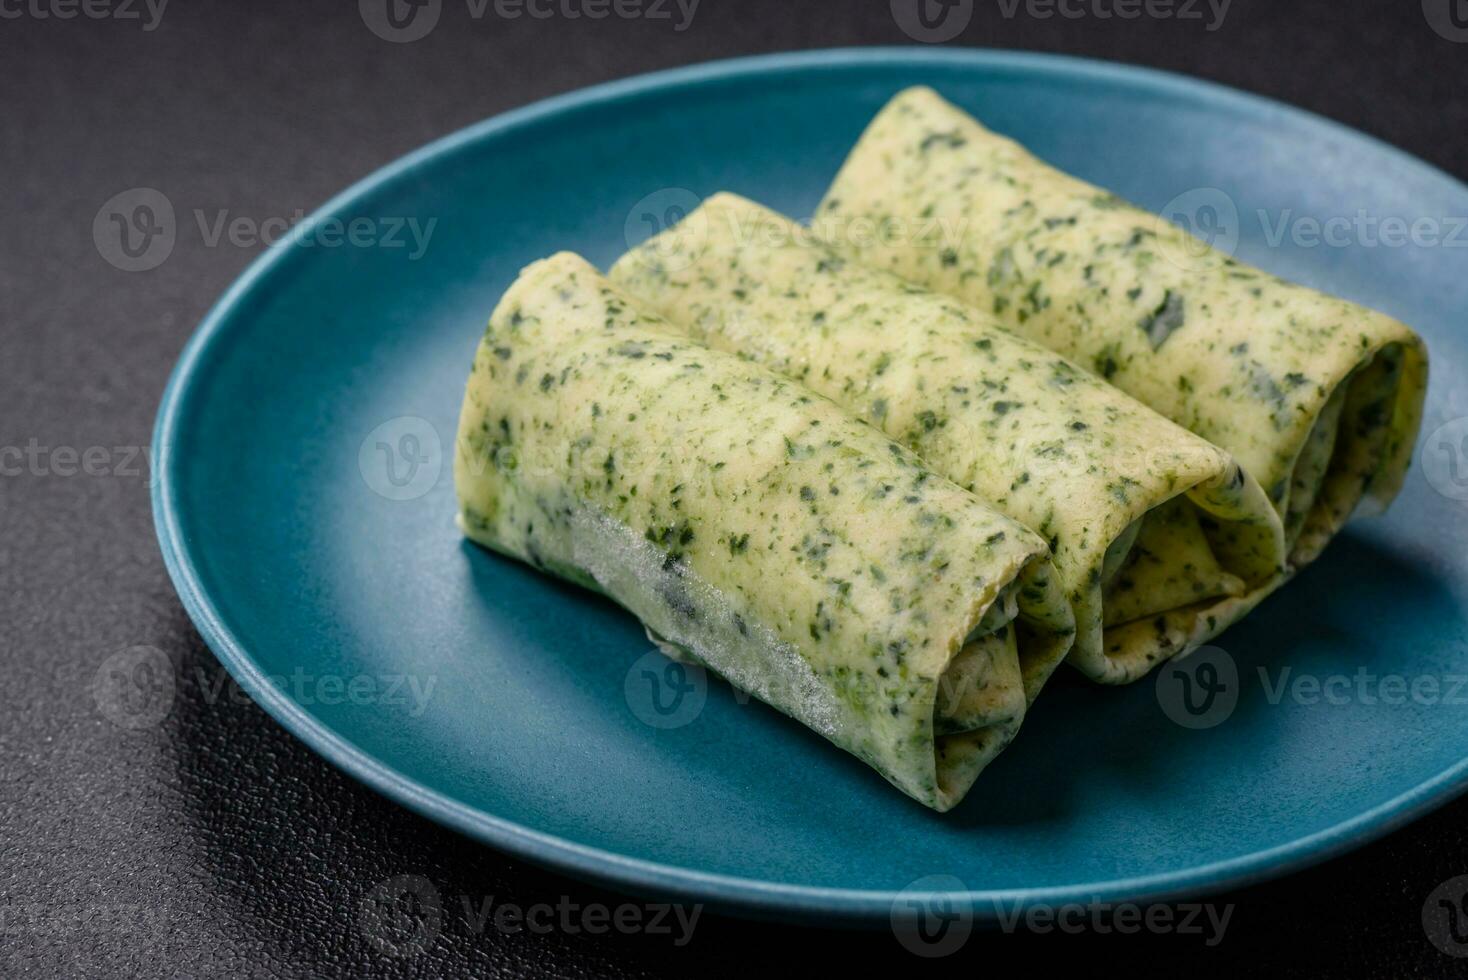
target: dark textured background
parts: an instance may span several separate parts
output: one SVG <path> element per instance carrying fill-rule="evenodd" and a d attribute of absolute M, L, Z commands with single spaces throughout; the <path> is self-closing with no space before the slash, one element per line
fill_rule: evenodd
<path fill-rule="evenodd" d="M 92 219 L 105 200 L 128 187 L 153 186 L 187 207 L 260 218 L 310 209 L 337 190 L 430 138 L 509 108 L 591 83 L 669 66 L 769 50 L 907 41 L 883 0 L 702 0 L 690 29 L 677 33 L 669 21 L 468 18 L 462 0 L 447 0 L 439 28 L 416 44 L 388 44 L 369 33 L 352 2 L 174 2 L 151 32 L 138 19 L 42 18 L 15 0 L 2 0 L 0 24 L 0 447 L 103 447 L 101 475 L 65 475 L 62 456 L 45 473 L 0 478 L 0 975 L 251 975 L 734 976 L 769 967 L 794 942 L 828 965 L 920 968 L 889 933 L 817 932 L 703 916 L 685 947 L 666 936 L 478 932 L 461 904 L 624 901 L 512 861 L 400 810 L 341 776 L 230 690 L 175 598 L 155 546 L 145 472 L 125 447 L 145 446 L 168 370 L 197 320 L 257 252 L 184 234 L 161 268 L 126 274 L 103 261 L 92 241 Z M 1434 33 L 1418 0 L 1235 0 L 1216 32 L 1196 21 L 1005 18 L 997 0 L 978 0 L 971 26 L 953 43 L 1059 51 L 1160 66 L 1263 93 L 1344 121 L 1468 178 L 1468 47 Z M 941 966 L 957 970 L 1035 969 L 1076 954 L 1116 971 L 1231 975 L 1250 966 L 1274 975 L 1465 976 L 1468 965 L 1433 948 L 1420 925 L 1424 900 L 1441 881 L 1468 872 L 1468 799 L 1347 857 L 1280 882 L 1217 898 L 1236 905 L 1225 941 L 1211 949 L 1198 936 L 977 934 Z M 161 648 L 175 664 L 176 694 L 161 724 L 131 730 L 109 722 L 91 693 L 100 665 L 136 645 Z M 364 899 L 393 875 L 419 875 L 440 895 L 438 928 L 394 954 L 363 929 Z"/>

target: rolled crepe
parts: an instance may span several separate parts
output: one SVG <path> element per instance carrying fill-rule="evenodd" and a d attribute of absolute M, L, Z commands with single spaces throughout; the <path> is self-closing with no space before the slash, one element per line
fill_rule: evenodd
<path fill-rule="evenodd" d="M 925 87 L 903 91 L 877 116 L 849 157 L 818 211 L 816 226 L 848 254 L 990 311 L 1010 329 L 1071 357 L 1133 396 L 1233 454 L 1265 489 L 1285 525 L 1294 567 L 1311 561 L 1362 502 L 1379 511 L 1400 491 L 1421 419 L 1427 372 L 1426 348 L 1410 329 L 1385 315 L 1274 277 L 1211 248 L 1172 224 L 1048 166 L 1011 140 L 999 137 Z"/>
<path fill-rule="evenodd" d="M 1278 573 L 1284 559 L 1281 526 L 1262 491 L 1227 454 L 1048 350 L 1004 331 L 986 315 L 888 274 L 842 258 L 796 223 L 741 198 L 722 193 L 705 202 L 683 222 L 625 255 L 609 273 L 615 283 L 707 345 L 749 357 L 811 387 L 912 449 L 927 465 L 1045 536 L 1077 623 L 1071 662 L 1098 682 L 1121 683 L 1136 679 L 1157 663 L 1195 648 L 1254 606 Z"/>
<path fill-rule="evenodd" d="M 657 317 L 643 313 L 581 258 L 563 253 L 528 267 L 496 308 L 477 354 L 462 410 L 455 463 L 461 527 L 472 540 L 614 598 L 636 615 L 665 648 L 706 666 L 863 759 L 913 798 L 940 811 L 957 804 L 981 770 L 1012 738 L 1029 702 L 1070 646 L 1074 625 L 1039 536 L 919 464 L 914 455 L 820 397 L 764 368 L 672 335 Z"/>

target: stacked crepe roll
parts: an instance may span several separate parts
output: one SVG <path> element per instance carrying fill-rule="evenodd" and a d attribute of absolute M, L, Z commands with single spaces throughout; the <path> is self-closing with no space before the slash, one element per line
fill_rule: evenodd
<path fill-rule="evenodd" d="M 1396 321 L 1245 267 L 1109 195 L 1052 170 L 925 90 L 910 90 L 886 107 L 848 160 L 811 230 L 737 196 L 722 194 L 617 262 L 607 277 L 569 252 L 529 266 L 502 299 L 480 345 L 463 406 L 455 460 L 461 525 L 474 541 L 611 597 L 635 614 L 669 656 L 704 665 L 859 757 L 912 797 L 937 810 L 951 809 L 1016 733 L 1030 705 L 1062 658 L 1098 683 L 1127 683 L 1218 635 L 1313 558 L 1363 500 L 1384 506 L 1400 487 L 1420 417 L 1427 370 L 1422 342 Z M 940 247 L 908 236 L 849 234 L 854 221 L 870 227 L 939 221 L 960 233 Z"/>
<path fill-rule="evenodd" d="M 1279 575 L 1284 556 L 1280 525 L 1260 487 L 1225 453 L 1043 347 L 1005 332 L 987 316 L 883 272 L 843 259 L 793 222 L 743 199 L 725 194 L 712 198 L 672 229 L 624 256 L 611 271 L 612 280 L 702 343 L 758 361 L 828 397 L 910 448 L 932 468 L 1046 537 L 1078 629 L 1070 661 L 1098 682 L 1125 683 L 1214 636 L 1258 602 Z"/>
<path fill-rule="evenodd" d="M 1074 624 L 1041 536 L 922 465 L 913 454 L 818 395 L 751 362 L 678 338 L 665 321 L 639 308 L 581 258 L 564 252 L 529 267 L 501 300 L 478 350 L 462 411 L 454 465 L 462 527 L 471 540 L 607 595 L 638 616 L 666 651 L 703 664 L 863 759 L 919 802 L 944 811 L 962 799 L 983 767 L 1010 742 L 1031 700 L 1071 646 Z"/>
<path fill-rule="evenodd" d="M 818 208 L 814 226 L 849 255 L 989 312 L 1007 328 L 1077 361 L 1128 394 L 1231 453 L 1266 491 L 1285 528 L 1293 568 L 1312 560 L 1355 511 L 1384 509 L 1402 485 L 1420 423 L 1427 379 L 1427 352 L 1415 332 L 1384 314 L 1287 282 L 1209 247 L 1181 229 L 1104 191 L 1052 168 L 924 87 L 901 92 L 875 117 Z M 945 229 L 944 241 L 863 232 L 897 224 Z"/>

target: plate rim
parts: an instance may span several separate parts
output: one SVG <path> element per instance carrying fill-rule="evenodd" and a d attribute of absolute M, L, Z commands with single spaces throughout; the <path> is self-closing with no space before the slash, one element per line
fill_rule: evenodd
<path fill-rule="evenodd" d="M 232 322 L 256 292 L 284 269 L 295 250 L 282 240 L 258 255 L 212 306 L 185 345 L 163 391 L 151 443 L 155 469 L 150 495 L 155 528 L 166 568 L 191 622 L 229 673 L 274 720 L 333 766 L 397 804 L 501 851 L 559 872 L 624 891 L 703 902 L 740 915 L 769 916 L 777 914 L 871 923 L 893 916 L 897 902 L 962 902 L 984 924 L 1022 908 L 1105 902 L 1145 903 L 1208 894 L 1278 877 L 1322 862 L 1387 835 L 1468 791 L 1468 757 L 1387 801 L 1315 833 L 1276 846 L 1216 862 L 1139 876 L 1043 887 L 922 891 L 811 886 L 707 871 L 631 857 L 550 834 L 470 806 L 412 780 L 341 736 L 274 686 L 216 608 L 183 532 L 170 445 L 186 420 L 197 377 Z M 480 121 L 432 141 L 384 165 L 328 199 L 298 224 L 302 234 L 445 154 L 567 112 L 614 103 L 654 91 L 740 77 L 900 63 L 962 66 L 1138 85 L 1264 118 L 1283 118 L 1321 133 L 1369 145 L 1399 166 L 1441 182 L 1468 197 L 1468 186 L 1443 170 L 1377 138 L 1304 109 L 1207 80 L 1126 63 L 1031 51 L 886 46 L 806 50 L 724 59 L 632 76 L 552 96 Z"/>

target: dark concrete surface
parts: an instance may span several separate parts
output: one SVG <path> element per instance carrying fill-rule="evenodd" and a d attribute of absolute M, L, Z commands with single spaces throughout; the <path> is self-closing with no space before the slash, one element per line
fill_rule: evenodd
<path fill-rule="evenodd" d="M 92 239 L 93 216 L 111 195 L 141 185 L 231 216 L 291 215 L 437 135 L 541 97 L 648 70 L 770 50 L 908 42 L 886 0 L 701 0 L 687 26 L 675 2 L 667 19 L 469 18 L 463 0 L 446 0 L 440 26 L 416 43 L 391 44 L 373 35 L 353 2 L 171 2 L 158 15 L 140 0 L 90 0 L 92 16 L 65 0 L 0 0 L 0 445 L 40 453 L 45 465 L 0 479 L 0 976 L 383 976 L 610 977 L 779 975 L 795 949 L 810 970 L 938 970 L 976 975 L 1082 968 L 1101 975 L 1446 977 L 1468 971 L 1427 939 L 1421 912 L 1438 883 L 1468 872 L 1468 799 L 1318 869 L 1212 900 L 1232 916 L 1221 943 L 1197 935 L 973 934 L 959 953 L 931 965 L 908 954 L 890 932 L 815 931 L 701 915 L 687 943 L 674 934 L 588 934 L 582 911 L 567 912 L 548 933 L 512 932 L 478 918 L 485 907 L 629 902 L 527 866 L 413 816 L 340 775 L 231 690 L 175 598 L 154 542 L 144 448 L 168 372 L 195 323 L 258 250 L 183 235 L 168 260 L 150 272 L 126 273 L 104 261 Z M 1204 1 L 1200 20 L 1038 17 L 994 0 L 977 0 L 969 26 L 950 43 L 1066 52 L 1161 67 L 1219 81 L 1324 113 L 1468 178 L 1468 4 L 1453 0 L 1233 0 L 1220 23 Z M 142 645 L 167 653 L 175 692 L 161 723 L 134 729 L 114 724 L 93 695 L 99 668 L 118 652 Z M 375 897 L 404 884 L 438 895 L 439 916 L 388 922 L 397 932 L 370 928 Z M 87 473 L 56 447 L 99 448 Z"/>

